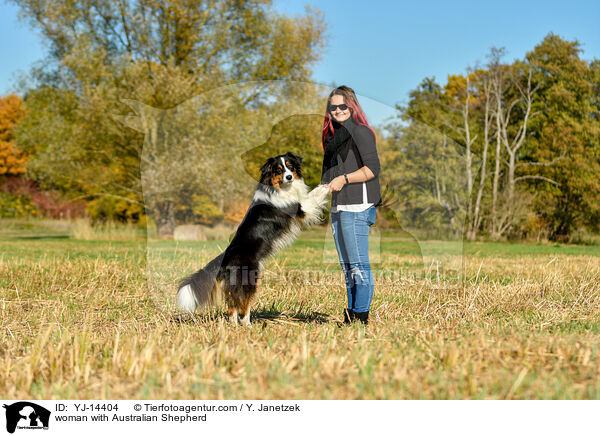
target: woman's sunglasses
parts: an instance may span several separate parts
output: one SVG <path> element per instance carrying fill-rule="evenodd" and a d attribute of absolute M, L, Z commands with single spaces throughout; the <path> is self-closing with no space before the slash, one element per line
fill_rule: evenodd
<path fill-rule="evenodd" d="M 335 105 L 331 105 L 330 103 L 329 107 L 329 111 L 331 112 L 335 112 L 338 108 L 342 111 L 344 111 L 348 109 L 348 106 L 345 104 Z"/>

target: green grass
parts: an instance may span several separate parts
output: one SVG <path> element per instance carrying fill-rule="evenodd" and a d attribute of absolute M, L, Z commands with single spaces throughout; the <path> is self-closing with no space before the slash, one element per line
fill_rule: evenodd
<path fill-rule="evenodd" d="M 598 345 L 600 326 L 600 247 L 503 243 L 418 242 L 405 234 L 385 233 L 372 238 L 374 269 L 377 279 L 370 326 L 339 327 L 346 296 L 332 241 L 319 229 L 304 233 L 296 243 L 268 262 L 258 297 L 252 311 L 253 329 L 235 328 L 223 322 L 223 305 L 191 317 L 177 313 L 173 305 L 176 280 L 201 266 L 224 247 L 227 242 L 121 241 L 78 240 L 58 238 L 30 239 L 0 238 L 0 395 L 6 398 L 184 398 L 413 399 L 543 399 L 600 399 Z"/>

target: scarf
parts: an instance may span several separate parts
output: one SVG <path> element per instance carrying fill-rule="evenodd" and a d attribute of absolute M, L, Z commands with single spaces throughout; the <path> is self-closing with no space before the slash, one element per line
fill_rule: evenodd
<path fill-rule="evenodd" d="M 326 137 L 325 142 L 326 147 L 325 147 L 322 176 L 329 170 L 338 166 L 338 154 L 344 162 L 351 147 L 348 147 L 349 141 L 352 137 L 347 127 L 340 123 L 334 120 L 332 120 L 334 131 L 333 137 Z M 354 122 L 350 119 L 344 123 L 346 124 Z M 336 170 L 336 176 L 339 175 Z"/>

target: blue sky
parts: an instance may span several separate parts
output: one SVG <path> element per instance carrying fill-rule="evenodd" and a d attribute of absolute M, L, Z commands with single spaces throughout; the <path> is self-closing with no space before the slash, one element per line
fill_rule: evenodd
<path fill-rule="evenodd" d="M 464 73 L 467 67 L 486 60 L 485 56 L 491 46 L 506 47 L 508 54 L 506 61 L 521 58 L 551 31 L 567 39 L 580 41 L 585 59 L 600 58 L 600 1 L 583 0 L 570 2 L 552 0 L 485 2 L 457 0 L 452 2 L 438 1 L 346 1 L 283 0 L 275 2 L 277 10 L 287 14 L 302 13 L 306 4 L 321 9 L 327 22 L 326 51 L 321 61 L 315 66 L 313 80 L 325 84 L 345 84 L 355 89 L 371 122 L 376 124 L 393 114 L 395 103 L 405 103 L 409 91 L 417 86 L 425 76 L 435 76 L 439 82 L 444 83 L 448 74 Z M 0 94 L 5 94 L 15 89 L 16 77 L 19 70 L 27 71 L 32 63 L 43 58 L 46 49 L 38 36 L 24 23 L 17 18 L 17 9 L 12 4 L 0 3 L 0 39 L 2 46 L 0 69 Z"/>

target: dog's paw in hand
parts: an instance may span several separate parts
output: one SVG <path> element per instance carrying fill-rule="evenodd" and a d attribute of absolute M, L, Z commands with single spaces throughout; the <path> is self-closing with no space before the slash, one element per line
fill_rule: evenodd
<path fill-rule="evenodd" d="M 329 190 L 328 185 L 319 185 L 311 191 L 310 196 L 320 201 L 321 201 L 326 198 L 329 193 Z"/>

